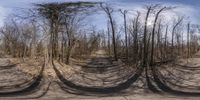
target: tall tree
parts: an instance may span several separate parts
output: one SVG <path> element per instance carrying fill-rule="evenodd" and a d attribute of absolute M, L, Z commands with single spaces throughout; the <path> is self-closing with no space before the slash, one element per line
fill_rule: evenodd
<path fill-rule="evenodd" d="M 166 7 L 163 7 L 156 13 L 153 26 L 152 34 L 152 38 L 151 51 L 151 58 L 150 65 L 153 65 L 154 60 L 153 62 L 154 56 L 154 40 L 155 34 L 155 30 L 157 23 L 158 17 L 159 19 L 159 15 L 164 9 L 165 11 Z M 158 34 L 159 34 L 159 33 L 158 32 Z"/>
<path fill-rule="evenodd" d="M 147 47 L 147 31 L 148 33 L 147 29 L 147 25 L 149 16 L 152 9 L 152 6 L 147 6 L 147 11 L 145 19 L 144 29 L 143 38 L 143 63 L 142 63 L 144 68 L 145 67 L 147 66 L 147 59 L 148 61 L 147 57 L 148 59 L 148 54 L 147 50 L 148 52 Z"/>
<path fill-rule="evenodd" d="M 179 18 L 178 20 L 173 27 L 172 31 L 172 35 L 171 44 L 172 42 L 171 49 L 171 57 L 173 60 L 174 56 L 174 37 L 177 26 L 183 21 L 183 17 Z"/>
<path fill-rule="evenodd" d="M 94 5 L 97 3 L 89 2 L 67 2 L 63 3 L 52 3 L 36 4 L 36 5 L 38 8 L 38 13 L 43 16 L 43 17 L 49 21 L 50 27 L 50 34 L 49 49 L 48 48 L 49 54 L 49 60 L 52 61 L 53 61 L 54 57 L 56 59 L 58 59 L 58 38 L 59 28 L 63 22 L 64 21 L 72 15 L 70 14 L 76 13 L 81 11 L 85 11 L 87 8 L 94 7 Z M 69 42 L 68 40 L 69 47 L 67 55 L 67 59 L 66 63 L 70 62 L 68 60 L 70 54 L 69 54 L 71 50 L 72 43 L 71 43 L 73 39 L 69 39 L 71 40 Z M 71 38 L 71 36 L 69 37 Z"/>
<path fill-rule="evenodd" d="M 115 33 L 116 35 L 114 25 L 114 20 L 112 16 L 112 15 L 114 11 L 112 8 L 107 5 L 104 5 L 102 4 L 100 5 L 103 10 L 107 15 L 108 16 L 111 27 L 112 33 L 112 41 L 113 45 L 114 59 L 117 60 L 118 60 L 117 52 L 116 45 L 116 40 Z"/>
<path fill-rule="evenodd" d="M 125 40 L 125 49 L 126 53 L 125 51 L 126 55 L 126 60 L 128 60 L 128 39 L 127 30 L 127 26 L 126 15 L 128 11 L 126 10 L 122 11 L 120 8 L 120 12 L 122 13 L 124 20 L 124 26 Z"/>
<path fill-rule="evenodd" d="M 187 52 L 188 50 L 187 55 L 188 59 L 190 56 L 190 23 L 188 23 L 187 26 Z"/>

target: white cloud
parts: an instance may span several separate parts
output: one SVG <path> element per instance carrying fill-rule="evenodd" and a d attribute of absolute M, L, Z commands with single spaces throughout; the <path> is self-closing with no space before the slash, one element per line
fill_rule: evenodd
<path fill-rule="evenodd" d="M 190 21 L 195 24 L 199 24 L 200 22 L 200 10 L 199 12 L 200 7 L 179 3 L 173 3 L 167 2 L 169 3 L 164 2 L 166 3 L 158 3 L 164 6 L 173 7 L 177 7 L 172 10 L 169 10 L 162 13 L 162 16 L 164 20 L 161 21 L 169 22 L 173 22 L 175 17 L 176 19 L 179 16 L 183 16 L 185 17 L 185 21 Z M 131 3 L 129 2 L 125 2 L 123 3 L 121 2 L 117 4 L 119 7 L 120 9 L 120 7 L 124 9 L 132 10 L 133 12 L 140 11 L 141 13 L 142 18 L 144 18 L 146 11 L 144 8 L 146 4 L 147 5 L 156 4 L 156 2 L 149 3 L 145 2 L 134 2 L 136 3 L 132 2 Z M 130 13 L 130 18 L 133 17 L 135 17 L 135 14 L 134 13 Z M 151 18 L 148 19 L 151 20 Z"/>
<path fill-rule="evenodd" d="M 0 26 L 2 26 L 4 22 L 4 20 L 8 13 L 8 10 L 5 8 L 1 6 L 0 7 Z"/>

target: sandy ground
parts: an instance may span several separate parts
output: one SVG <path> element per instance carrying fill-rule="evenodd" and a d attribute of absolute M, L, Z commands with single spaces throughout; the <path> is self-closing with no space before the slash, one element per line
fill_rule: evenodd
<path fill-rule="evenodd" d="M 158 94 L 150 92 L 148 89 L 145 89 L 145 82 L 143 82 L 142 78 L 139 80 L 128 89 L 120 92 L 121 93 L 107 94 L 102 95 L 92 94 L 87 93 L 89 94 L 82 95 L 72 94 L 65 91 L 60 88 L 56 81 L 58 81 L 57 77 L 52 67 L 53 66 L 47 66 L 44 71 L 44 76 L 43 83 L 40 88 L 36 92 L 26 95 L 20 96 L 22 95 L 10 97 L 0 97 L 0 100 L 14 100 L 18 99 L 33 100 L 200 100 L 200 97 L 196 97 L 176 96 L 168 94 Z M 122 70 L 120 66 L 115 69 L 119 69 L 121 70 L 117 70 L 115 74 L 109 75 L 111 74 L 104 74 L 106 71 L 95 73 L 92 69 L 90 73 L 85 75 L 87 76 L 81 77 L 81 73 L 76 73 L 76 71 L 80 71 L 80 70 L 86 73 L 80 66 L 76 65 L 70 66 L 62 64 L 55 62 L 56 66 L 61 70 L 62 70 L 62 74 L 66 76 L 66 78 L 70 79 L 78 84 L 92 86 L 107 86 L 111 85 L 116 84 L 115 82 L 107 83 L 103 83 L 104 80 L 105 82 L 105 77 L 110 77 L 106 80 L 113 80 L 120 77 L 124 76 L 124 71 L 128 72 L 126 74 L 131 72 L 131 70 L 134 71 L 134 69 L 129 69 L 125 67 L 124 66 Z M 28 80 L 36 74 L 39 68 L 42 65 L 41 62 L 34 63 L 30 61 L 25 63 L 23 63 L 19 61 L 6 59 L 2 59 L 1 61 L 0 59 L 0 65 L 4 66 L 12 64 L 21 63 L 16 65 L 16 67 L 14 67 L 6 69 L 1 69 L 1 67 L 0 68 L 0 87 L 11 85 L 15 83 L 19 83 L 25 81 L 23 80 Z M 110 63 L 104 54 L 105 54 L 104 51 L 97 51 L 96 53 L 91 56 L 97 57 L 94 59 L 89 59 L 80 63 L 78 63 L 82 65 L 101 67 L 105 67 L 105 65 L 120 65 L 122 66 L 124 64 L 118 62 Z M 196 66 L 200 65 L 200 58 L 193 58 L 188 60 L 189 64 L 183 59 L 179 61 L 181 64 L 188 65 Z M 96 81 L 87 80 L 85 79 L 89 77 Z M 138 87 L 136 87 L 136 83 Z M 87 71 L 89 70 L 84 70 Z"/>

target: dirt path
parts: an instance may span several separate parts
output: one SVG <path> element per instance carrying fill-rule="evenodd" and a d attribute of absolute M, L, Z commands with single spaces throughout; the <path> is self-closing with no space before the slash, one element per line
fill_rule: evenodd
<path fill-rule="evenodd" d="M 73 64 L 70 66 L 63 67 L 58 64 L 56 66 L 62 71 L 64 71 L 62 74 L 66 77 L 65 78 L 73 82 L 74 83 L 85 86 L 96 87 L 105 87 L 114 86 L 127 80 L 135 71 L 135 69 L 130 67 L 127 67 L 126 65 L 119 61 L 113 61 L 111 57 L 106 56 L 105 51 L 101 50 L 100 50 L 92 54 L 92 58 L 87 61 L 83 64 Z M 74 73 L 70 75 L 65 71 L 66 69 L 67 67 L 72 67 L 72 69 L 70 73 Z"/>

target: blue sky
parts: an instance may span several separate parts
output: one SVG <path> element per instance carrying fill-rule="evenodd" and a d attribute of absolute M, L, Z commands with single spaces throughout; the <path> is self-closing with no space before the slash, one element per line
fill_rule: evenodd
<path fill-rule="evenodd" d="M 175 6 L 179 7 L 175 10 L 175 13 L 184 15 L 187 17 L 191 16 L 190 17 L 190 19 L 192 22 L 197 24 L 200 23 L 200 0 L 1 0 L 0 3 L 0 26 L 4 25 L 3 24 L 3 19 L 9 14 L 15 12 L 17 8 L 29 8 L 31 7 L 33 3 L 52 2 L 59 2 L 66 1 L 64 2 L 78 1 L 101 1 L 111 3 L 113 3 L 126 9 L 137 10 L 142 9 L 144 5 L 157 3 L 170 6 Z M 96 16 L 96 17 L 92 19 L 98 22 L 95 23 L 105 23 L 105 19 L 104 21 L 99 18 L 101 17 Z M 170 18 L 172 14 L 168 14 L 169 19 Z"/>

